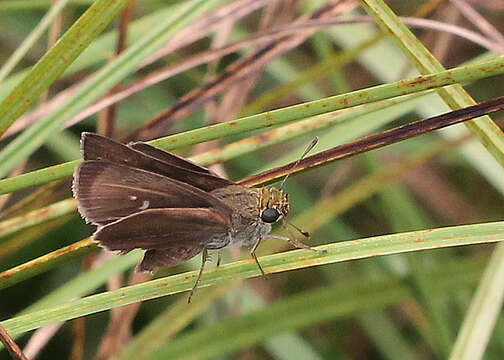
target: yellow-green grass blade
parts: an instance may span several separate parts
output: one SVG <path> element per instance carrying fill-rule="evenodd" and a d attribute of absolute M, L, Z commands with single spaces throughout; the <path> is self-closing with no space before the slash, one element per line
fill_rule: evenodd
<path fill-rule="evenodd" d="M 368 238 L 331 244 L 318 247 L 319 250 L 326 250 L 323 254 L 307 250 L 295 250 L 262 257 L 260 261 L 265 272 L 271 274 L 291 270 L 338 262 L 399 253 L 456 246 L 495 242 L 504 240 L 504 222 L 495 222 L 424 230 Z M 2 326 L 13 336 L 55 322 L 67 320 L 144 300 L 177 293 L 191 289 L 199 271 L 190 272 L 162 278 L 104 293 L 90 296 L 68 303 L 23 315 L 1 322 Z M 256 277 L 261 275 L 254 260 L 244 260 L 228 264 L 215 269 L 211 269 L 204 273 L 200 286 L 205 287 L 219 284 L 232 280 Z"/>
<path fill-rule="evenodd" d="M 496 248 L 482 278 L 463 323 L 449 358 L 451 360 L 482 359 L 495 324 L 499 317 L 501 311 L 504 295 L 504 247 L 502 243 L 499 243 Z"/>
<path fill-rule="evenodd" d="M 190 160 L 205 166 L 230 160 L 237 157 L 305 134 L 310 131 L 321 130 L 329 126 L 335 126 L 329 133 L 332 145 L 362 136 L 392 121 L 412 108 L 420 98 L 400 97 L 379 102 L 363 105 L 347 111 L 330 113 L 321 115 L 280 127 L 257 136 L 232 143 L 226 146 L 191 157 Z M 51 220 L 75 211 L 77 207 L 75 200 L 67 199 L 19 216 L 0 222 L 0 242 L 7 236 L 16 232 Z"/>
<path fill-rule="evenodd" d="M 0 2 L 0 12 L 27 10 L 45 9 L 50 8 L 52 4 L 52 0 L 7 0 Z M 94 0 L 71 0 L 70 5 L 80 6 L 87 5 L 91 4 Z"/>
<path fill-rule="evenodd" d="M 202 142 L 242 133 L 252 130 L 269 127 L 354 106 L 414 93 L 446 85 L 463 82 L 468 82 L 487 77 L 504 73 L 504 57 L 498 57 L 481 63 L 464 66 L 438 73 L 355 91 L 345 94 L 326 98 L 246 117 L 229 122 L 196 129 L 150 141 L 149 144 L 169 150 Z M 71 175 L 79 160 L 42 169 L 15 177 L 0 180 L 0 195 L 9 192 L 63 178 Z"/>
<path fill-rule="evenodd" d="M 238 317 L 226 319 L 217 324 L 195 330 L 179 337 L 167 343 L 159 350 L 150 355 L 148 359 L 174 358 L 179 359 L 211 359 L 251 346 L 283 332 L 298 329 L 318 322 L 358 315 L 363 312 L 384 309 L 388 306 L 412 299 L 414 295 L 410 287 L 402 281 L 378 276 L 372 279 L 362 279 L 356 278 L 336 284 L 294 295 L 269 305 L 264 309 Z M 457 277 L 445 271 L 434 271 L 429 275 L 436 276 L 444 284 L 433 291 L 432 296 L 441 296 L 452 289 L 458 288 L 462 285 L 475 282 L 473 276 Z M 471 277 L 472 282 L 466 281 Z M 413 357 L 412 353 L 407 358 Z"/>
<path fill-rule="evenodd" d="M 361 0 L 361 3 L 365 9 L 375 20 L 380 27 L 386 32 L 392 34 L 392 39 L 402 48 L 403 52 L 407 55 L 422 74 L 427 74 L 442 71 L 445 69 L 441 64 L 400 20 L 397 16 L 388 6 L 383 0 Z M 499 163 L 504 166 L 504 134 L 496 124 L 487 115 L 479 118 L 466 122 L 466 126 L 478 137 L 480 141 Z M 468 93 L 463 89 L 461 85 L 457 85 L 440 89 L 439 88 L 438 93 L 449 106 L 454 109 L 475 104 L 476 103 Z"/>
<path fill-rule="evenodd" d="M 4 63 L 0 69 L 0 82 L 2 82 L 14 68 L 50 25 L 52 22 L 60 13 L 70 0 L 60 0 L 54 4 L 40 22 L 25 39 L 22 43 L 11 55 L 8 60 Z"/>

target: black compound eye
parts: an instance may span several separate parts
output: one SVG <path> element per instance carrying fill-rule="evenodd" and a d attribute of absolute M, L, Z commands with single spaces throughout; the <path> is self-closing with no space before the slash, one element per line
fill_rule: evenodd
<path fill-rule="evenodd" d="M 266 208 L 261 214 L 261 220 L 267 223 L 273 223 L 277 221 L 281 214 L 280 213 L 277 209 L 273 208 Z"/>

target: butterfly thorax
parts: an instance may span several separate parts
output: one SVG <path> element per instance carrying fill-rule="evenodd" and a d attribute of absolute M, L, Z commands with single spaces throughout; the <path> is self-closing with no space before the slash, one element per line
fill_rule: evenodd
<path fill-rule="evenodd" d="M 232 185 L 221 188 L 212 191 L 211 194 L 233 209 L 232 220 L 231 233 L 225 244 L 218 241 L 211 246 L 211 248 L 218 248 L 230 246 L 252 246 L 258 239 L 263 237 L 271 232 L 271 222 L 266 222 L 262 220 L 262 215 L 265 210 L 270 209 L 276 209 L 282 216 L 286 216 L 289 211 L 289 204 L 288 195 L 281 190 L 276 188 L 250 188 L 239 185 Z"/>

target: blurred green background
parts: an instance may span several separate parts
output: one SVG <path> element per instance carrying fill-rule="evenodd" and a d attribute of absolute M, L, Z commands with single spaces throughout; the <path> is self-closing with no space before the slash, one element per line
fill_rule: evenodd
<path fill-rule="evenodd" d="M 502 297 L 496 284 L 503 283 L 500 256 L 492 244 L 422 251 L 412 243 L 408 253 L 360 259 L 358 251 L 346 261 L 319 266 L 299 265 L 291 258 L 283 258 L 291 270 L 251 280 L 228 282 L 197 291 L 192 305 L 186 305 L 186 292 L 142 302 L 139 308 L 119 308 L 114 302 L 102 304 L 113 311 L 90 308 L 93 314 L 66 322 L 43 344 L 48 329 L 26 333 L 16 339 L 23 349 L 31 339 L 38 359 L 174 358 L 249 359 L 416 359 L 475 358 L 465 344 L 486 342 L 484 328 L 491 333 L 483 358 L 499 360 L 504 352 L 504 322 L 499 310 Z M 397 43 L 406 40 L 358 17 L 356 23 L 325 26 L 290 47 L 285 38 L 273 40 L 280 50 L 261 66 L 226 83 L 218 76 L 233 70 L 239 60 L 261 49 L 267 42 L 249 44 L 216 60 L 208 60 L 119 101 L 114 112 L 94 114 L 63 131 L 45 129 L 43 140 L 31 136 L 14 151 L 23 159 L 7 172 L 11 176 L 79 159 L 79 133 L 114 127 L 110 135 L 119 140 L 189 94 L 196 94 L 197 103 L 171 125 L 155 131 L 155 139 L 212 124 L 386 83 L 430 72 L 410 60 L 416 55 L 430 53 L 447 69 L 495 58 L 504 47 L 504 39 L 491 32 L 481 34 L 494 48 L 425 24 L 413 31 L 428 51 L 415 42 L 411 54 Z M 332 244 L 349 240 L 451 226 L 496 222 L 494 241 L 504 239 L 501 224 L 504 187 L 503 154 L 492 156 L 479 137 L 472 137 L 462 124 L 290 176 L 284 188 L 291 198 L 291 222 L 312 233 L 309 245 Z M 274 123 L 275 133 L 239 143 L 272 129 L 245 131 L 210 142 L 177 147 L 174 152 L 212 166 L 224 154 L 226 161 L 212 169 L 235 181 L 297 159 L 315 135 L 321 138 L 313 153 L 395 126 L 449 111 L 449 107 L 436 92 L 423 93 L 416 96 L 403 97 L 312 118 L 296 117 L 307 124 L 289 132 L 288 125 Z M 200 37 L 137 70 L 134 55 L 125 52 L 131 68 L 94 95 L 98 99 L 176 64 L 203 56 L 207 50 L 245 39 L 260 31 L 271 37 L 273 28 L 297 24 L 325 4 L 347 19 L 366 15 L 363 5 L 377 4 L 375 19 L 389 6 L 397 15 L 429 19 L 479 33 L 482 20 L 468 17 L 453 1 L 388 1 L 387 2 L 271 1 L 240 18 L 233 12 Z M 68 176 L 55 184 L 46 172 L 39 176 L 41 188 L 28 187 L 0 197 L 0 271 L 5 271 L 91 236 L 94 227 L 84 222 L 75 210 Z M 0 278 L 0 321 L 11 319 L 43 299 L 37 310 L 59 312 L 56 306 L 86 295 L 105 292 L 138 280 L 132 273 L 140 254 L 134 253 L 125 258 L 107 257 L 93 248 L 66 253 L 53 264 L 44 259 L 11 283 L 6 277 Z M 65 72 L 39 86 L 50 87 L 46 96 L 36 95 L 28 113 L 35 111 L 73 85 L 108 68 L 116 57 L 120 21 L 116 18 L 98 35 L 82 33 L 77 36 L 89 36 L 90 46 L 66 69 L 57 59 L 51 60 Z M 36 89 L 39 77 L 29 71 L 53 43 L 81 17 L 93 1 L 75 0 L 66 4 L 0 82 L 0 97 L 5 99 L 26 74 Z M 0 64 L 5 64 L 58 1 L 4 0 L 0 2 Z M 176 18 L 182 1 L 132 1 L 121 14 L 127 49 L 141 42 L 151 31 Z M 463 86 L 477 102 L 503 95 L 503 75 L 469 82 Z M 504 8 L 499 2 L 465 1 L 498 31 L 503 31 Z M 69 112 L 55 116 L 54 129 L 73 118 L 71 111 L 88 105 L 73 92 L 66 97 Z M 179 266 L 160 270 L 155 279 L 199 268 L 199 256 Z M 259 256 L 287 250 L 286 245 L 272 240 L 261 243 Z M 470 316 L 469 307 L 478 285 L 483 288 L 479 304 L 494 303 Z M 225 252 L 225 263 L 250 258 L 246 250 Z M 15 142 L 18 133 L 0 139 L 0 154 Z M 215 95 L 208 99 L 197 91 L 219 81 Z M 479 233 L 469 227 L 451 235 L 476 239 Z M 181 27 L 196 23 L 202 16 L 197 8 Z M 455 345 L 463 323 L 472 335 Z M 202 14 L 233 3 L 215 0 Z M 491 116 L 499 127 L 503 124 L 502 112 Z M 67 319 L 73 318 L 79 309 L 70 308 Z M 216 148 L 217 160 L 204 153 Z M 59 209 L 46 206 L 67 200 Z M 15 106 L 3 101 L 5 113 Z M 9 219 L 17 219 L 20 228 L 14 228 Z M 26 218 L 34 209 L 46 209 Z M 0 359 L 10 358 L 2 348 Z M 216 256 L 206 269 L 214 268 Z M 472 317 L 485 320 L 480 326 Z M 325 126 L 313 127 L 319 119 Z M 489 278 L 481 278 L 486 268 Z"/>

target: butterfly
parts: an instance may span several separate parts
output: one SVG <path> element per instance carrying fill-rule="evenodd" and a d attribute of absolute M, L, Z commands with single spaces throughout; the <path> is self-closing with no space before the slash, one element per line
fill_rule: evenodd
<path fill-rule="evenodd" d="M 92 133 L 82 133 L 81 148 L 84 160 L 75 170 L 72 188 L 78 204 L 78 210 L 85 220 L 98 226 L 92 238 L 106 249 L 124 254 L 136 248 L 146 249 L 145 254 L 137 269 L 141 271 L 153 271 L 160 267 L 176 265 L 202 252 L 202 264 L 196 281 L 189 296 L 189 302 L 201 278 L 205 263 L 209 259 L 208 251 L 234 246 L 248 247 L 260 270 L 264 274 L 255 252 L 261 241 L 267 238 L 281 239 L 298 248 L 305 248 L 320 252 L 294 238 L 269 235 L 273 224 L 289 214 L 289 197 L 283 190 L 273 187 L 251 188 L 234 183 L 184 158 L 142 142 L 135 142 L 125 145 L 108 138 Z M 300 230 L 306 237 L 310 235 Z"/>

